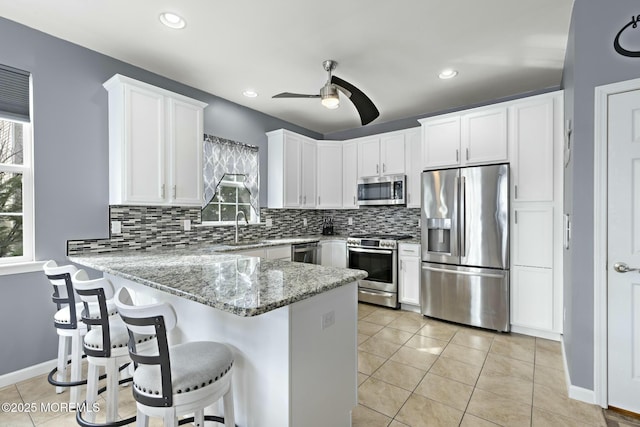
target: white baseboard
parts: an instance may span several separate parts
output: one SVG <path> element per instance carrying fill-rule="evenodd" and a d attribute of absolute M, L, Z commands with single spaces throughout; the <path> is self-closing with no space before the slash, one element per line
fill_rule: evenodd
<path fill-rule="evenodd" d="M 420 306 L 418 306 L 410 304 L 401 303 L 400 305 L 401 310 L 409 311 L 417 313 L 421 313 Z"/>
<path fill-rule="evenodd" d="M 563 339 L 561 343 L 563 363 L 565 375 L 567 389 L 569 398 L 591 404 L 597 404 L 594 390 L 591 390 L 576 386 L 572 385 L 569 372 L 564 343 Z"/>
<path fill-rule="evenodd" d="M 33 378 L 44 374 L 48 374 L 57 364 L 57 360 L 53 359 L 42 363 L 24 368 L 20 370 L 8 373 L 0 376 L 0 388 Z"/>
<path fill-rule="evenodd" d="M 562 341 L 562 334 L 560 333 L 541 330 L 515 325 L 511 325 L 511 332 L 537 337 L 550 340 L 557 341 Z"/>

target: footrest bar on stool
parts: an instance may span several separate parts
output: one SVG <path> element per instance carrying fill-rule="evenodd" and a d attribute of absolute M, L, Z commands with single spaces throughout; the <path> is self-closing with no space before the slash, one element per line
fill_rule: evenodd
<path fill-rule="evenodd" d="M 86 420 L 82 418 L 82 412 L 78 410 L 76 412 L 76 421 L 80 426 L 85 427 L 120 427 L 136 422 L 136 415 L 129 418 L 121 420 L 108 423 L 93 423 Z M 80 405 L 84 407 L 86 406 L 86 400 Z"/>
<path fill-rule="evenodd" d="M 215 416 L 211 415 L 205 415 L 204 417 L 205 421 L 211 421 L 216 422 L 222 424 L 225 422 L 224 417 Z M 194 417 L 190 417 L 179 420 L 178 425 L 183 425 L 189 423 L 191 423 L 195 421 Z M 236 423 L 235 425 L 237 427 L 238 427 Z"/>

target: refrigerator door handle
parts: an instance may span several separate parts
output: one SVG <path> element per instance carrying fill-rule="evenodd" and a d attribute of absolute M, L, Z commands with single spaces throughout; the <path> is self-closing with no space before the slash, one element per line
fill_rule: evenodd
<path fill-rule="evenodd" d="M 422 269 L 441 273 L 445 273 L 457 275 L 476 276 L 491 278 L 495 278 L 500 279 L 504 277 L 502 274 L 480 273 L 478 272 L 471 272 L 459 270 L 453 270 L 441 268 L 434 267 L 423 265 Z"/>
<path fill-rule="evenodd" d="M 460 229 L 461 235 L 460 242 L 461 258 L 466 256 L 466 177 L 461 177 L 460 204 Z"/>

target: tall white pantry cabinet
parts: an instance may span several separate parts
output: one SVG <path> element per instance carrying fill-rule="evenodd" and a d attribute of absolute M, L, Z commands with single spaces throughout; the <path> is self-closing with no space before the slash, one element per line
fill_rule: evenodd
<path fill-rule="evenodd" d="M 201 206 L 203 199 L 203 109 L 208 104 L 117 74 L 103 84 L 109 95 L 109 204 Z"/>
<path fill-rule="evenodd" d="M 422 127 L 423 169 L 432 169 L 509 162 L 511 174 L 510 187 L 510 248 L 511 264 L 510 275 L 511 326 L 513 331 L 558 340 L 562 331 L 562 265 L 563 135 L 563 92 L 555 92 L 420 120 Z"/>

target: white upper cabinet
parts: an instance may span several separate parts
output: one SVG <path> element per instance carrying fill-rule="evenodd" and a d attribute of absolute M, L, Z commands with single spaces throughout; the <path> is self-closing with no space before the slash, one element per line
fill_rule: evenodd
<path fill-rule="evenodd" d="M 358 208 L 357 199 L 358 161 L 358 145 L 357 141 L 343 142 L 342 155 L 342 207 L 354 209 Z"/>
<path fill-rule="evenodd" d="M 508 156 L 507 107 L 483 107 L 466 112 L 419 120 L 422 125 L 423 139 L 423 164 L 425 168 L 432 169 L 444 167 L 505 162 L 509 160 Z"/>
<path fill-rule="evenodd" d="M 422 153 L 421 128 L 413 128 L 407 130 L 405 134 L 406 144 L 405 162 L 407 167 L 406 174 L 406 182 L 407 190 L 406 195 L 407 207 L 412 208 L 419 208 L 421 205 L 421 183 L 422 161 Z"/>
<path fill-rule="evenodd" d="M 425 168 L 435 168 L 459 165 L 460 160 L 461 130 L 459 114 L 442 118 L 428 119 L 419 120 L 422 126 L 423 148 L 423 164 Z"/>
<path fill-rule="evenodd" d="M 373 137 L 360 139 L 358 143 L 358 170 L 360 178 L 372 177 L 390 175 L 405 174 L 405 137 L 404 132 L 396 132 Z"/>
<path fill-rule="evenodd" d="M 202 145 L 203 137 L 203 109 L 207 104 L 117 74 L 103 84 L 109 94 L 109 185 L 110 204 L 166 205 L 201 206 L 203 199 Z"/>
<path fill-rule="evenodd" d="M 282 129 L 267 133 L 268 141 L 268 208 L 302 208 L 315 207 L 316 200 L 316 141 L 286 130 Z"/>
<path fill-rule="evenodd" d="M 513 182 L 512 187 L 514 201 L 521 202 L 544 201 L 554 201 L 554 97 L 536 97 L 535 100 L 519 102 L 511 107 L 511 138 L 513 142 L 512 170 Z"/>
<path fill-rule="evenodd" d="M 341 142 L 318 142 L 317 147 L 318 187 L 317 208 L 341 208 L 343 201 L 343 148 Z"/>
<path fill-rule="evenodd" d="M 464 150 L 462 162 L 466 164 L 479 164 L 497 162 L 504 162 L 508 161 L 507 142 L 507 107 L 483 109 L 472 113 L 462 115 L 462 146 Z"/>

